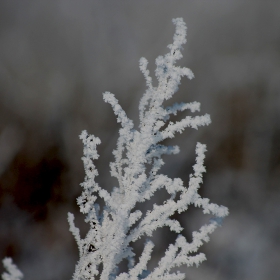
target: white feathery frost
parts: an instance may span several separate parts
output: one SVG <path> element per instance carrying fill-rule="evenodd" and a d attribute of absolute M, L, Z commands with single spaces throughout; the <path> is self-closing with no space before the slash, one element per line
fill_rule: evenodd
<path fill-rule="evenodd" d="M 22 273 L 13 262 L 11 258 L 4 258 L 2 262 L 3 262 L 3 265 L 7 271 L 2 274 L 2 279 L 5 280 L 19 280 L 23 279 L 23 275 Z"/>
<path fill-rule="evenodd" d="M 129 119 L 113 94 L 108 92 L 103 93 L 104 101 L 110 104 L 121 126 L 116 150 L 112 151 L 116 161 L 110 163 L 111 175 L 118 180 L 118 186 L 110 193 L 99 187 L 95 180 L 97 173 L 92 160 L 99 158 L 95 146 L 100 143 L 99 139 L 83 131 L 80 137 L 84 144 L 84 155 L 83 160 L 86 172 L 85 182 L 81 184 L 84 189 L 82 194 L 78 201 L 82 213 L 87 214 L 86 221 L 92 226 L 84 239 L 80 238 L 78 229 L 74 225 L 74 218 L 69 214 L 70 229 L 77 241 L 80 252 L 80 259 L 76 267 L 74 279 L 94 279 L 98 277 L 102 280 L 114 279 L 118 280 L 147 279 L 153 280 L 160 279 L 184 279 L 185 275 L 179 272 L 175 273 L 171 270 L 184 264 L 190 266 L 199 264 L 206 259 L 204 253 L 197 253 L 199 247 L 209 240 L 209 236 L 219 224 L 215 219 L 211 219 L 209 224 L 202 226 L 198 232 L 193 232 L 193 238 L 190 243 L 180 233 L 183 229 L 178 220 L 169 218 L 174 214 L 186 211 L 190 205 L 200 207 L 205 214 L 211 214 L 218 218 L 222 218 L 228 214 L 228 208 L 211 203 L 208 198 L 203 198 L 197 193 L 202 181 L 202 175 L 205 171 L 204 162 L 206 146 L 200 143 L 196 144 L 196 162 L 193 167 L 194 171 L 186 187 L 180 178 L 171 179 L 158 172 L 163 164 L 162 155 L 179 153 L 179 146 L 166 146 L 160 143 L 165 139 L 174 137 L 177 132 L 182 133 L 186 127 L 196 128 L 210 124 L 211 120 L 208 114 L 197 116 L 188 116 L 174 123 L 169 120 L 171 115 L 175 115 L 180 111 L 189 110 L 193 113 L 200 110 L 200 103 L 196 102 L 175 104 L 169 107 L 164 107 L 163 102 L 171 98 L 177 90 L 182 77 L 186 76 L 191 80 L 194 76 L 190 69 L 175 66 L 175 62 L 182 57 L 181 50 L 183 45 L 186 41 L 186 26 L 182 18 L 173 19 L 176 29 L 172 44 L 168 45 L 170 52 L 157 58 L 155 74 L 158 81 L 157 87 L 153 86 L 152 79 L 149 75 L 148 62 L 144 57 L 140 59 L 139 65 L 146 81 L 147 89 L 140 101 L 139 108 L 140 124 L 138 130 L 134 128 L 133 121 Z M 133 249 L 133 243 L 144 236 L 152 236 L 155 229 L 166 227 L 179 234 L 174 244 L 170 245 L 156 267 L 149 271 L 147 268 L 153 252 L 154 244 L 148 238 L 144 246 L 143 251 L 137 263 Z M 152 210 L 143 213 L 140 209 L 135 210 L 136 203 L 144 202 L 150 199 L 156 191 L 164 187 L 171 196 L 160 205 L 154 204 Z M 118 273 L 119 264 L 125 259 L 127 260 L 127 272 Z M 102 197 L 105 203 L 103 210 L 95 203 L 97 196 Z"/>
<path fill-rule="evenodd" d="M 196 149 L 196 162 L 186 186 L 180 178 L 172 179 L 165 175 L 159 173 L 164 162 L 161 156 L 179 153 L 179 146 L 166 146 L 162 144 L 163 140 L 174 137 L 177 132 L 181 133 L 188 127 L 196 129 L 201 126 L 209 125 L 211 121 L 209 114 L 193 116 L 187 116 L 176 122 L 169 121 L 171 115 L 175 115 L 179 112 L 189 110 L 193 113 L 200 111 L 200 103 L 196 102 L 175 104 L 165 108 L 163 102 L 171 98 L 178 89 L 182 77 L 186 76 L 191 80 L 194 76 L 190 69 L 183 67 L 175 66 L 176 61 L 182 58 L 182 45 L 186 43 L 186 25 L 182 18 L 172 19 L 176 27 L 173 43 L 167 46 L 170 51 L 164 56 L 159 56 L 156 60 L 156 67 L 155 74 L 158 86 L 154 86 L 147 67 L 149 62 L 144 58 L 140 59 L 139 65 L 146 81 L 147 89 L 140 101 L 139 108 L 140 125 L 137 130 L 122 108 L 113 94 L 108 92 L 103 93 L 103 100 L 111 105 L 118 121 L 121 125 L 117 146 L 113 153 L 115 161 L 110 163 L 110 174 L 117 179 L 118 185 L 110 192 L 99 186 L 95 179 L 98 173 L 93 161 L 99 158 L 97 151 L 97 145 L 101 143 L 100 139 L 83 131 L 80 136 L 84 146 L 82 159 L 85 170 L 85 181 L 81 184 L 83 191 L 77 202 L 90 228 L 85 238 L 81 238 L 79 230 L 74 224 L 74 215 L 69 212 L 68 217 L 70 229 L 78 245 L 80 258 L 76 266 L 73 280 L 136 280 L 140 279 L 153 280 L 174 280 L 185 279 L 185 274 L 173 269 L 184 265 L 189 266 L 198 265 L 206 259 L 204 254 L 198 252 L 199 247 L 209 240 L 209 236 L 220 224 L 221 219 L 229 214 L 226 207 L 210 203 L 209 199 L 201 197 L 198 191 L 203 180 L 202 175 L 206 171 L 204 164 L 206 145 L 197 142 Z M 197 231 L 192 233 L 192 240 L 188 241 L 181 233 L 183 229 L 178 220 L 171 218 L 176 213 L 181 213 L 187 210 L 190 205 L 201 208 L 203 213 L 213 215 L 208 224 L 204 225 Z M 170 244 L 155 268 L 148 268 L 153 254 L 154 244 L 148 237 L 152 236 L 155 230 L 163 227 L 167 227 L 178 234 L 174 244 Z M 154 204 L 150 211 L 141 211 L 141 203 L 151 199 L 156 191 L 164 188 L 170 196 L 160 204 Z M 1 277 L 5 280 L 20 280 L 23 276 L 10 259 L 4 259 L 4 265 L 8 272 Z M 146 240 L 140 257 L 135 258 L 133 243 L 145 236 Z M 120 273 L 118 269 L 123 260 L 127 266 L 126 271 Z M 99 197 L 104 200 L 104 207 L 100 207 L 95 201 Z"/>

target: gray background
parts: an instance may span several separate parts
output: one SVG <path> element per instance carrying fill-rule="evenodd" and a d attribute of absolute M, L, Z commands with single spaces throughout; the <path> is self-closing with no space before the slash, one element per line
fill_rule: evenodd
<path fill-rule="evenodd" d="M 189 280 L 245 280 L 279 279 L 280 247 L 279 237 L 280 227 L 280 120 L 280 2 L 271 0 L 266 1 L 250 0 L 142 1 L 99 1 L 49 0 L 44 1 L 0 0 L 0 257 L 11 256 L 25 275 L 25 279 L 38 280 L 70 279 L 79 254 L 76 245 L 69 231 L 66 219 L 68 211 L 76 213 L 77 222 L 85 235 L 87 228 L 75 202 L 81 191 L 79 183 L 83 181 L 84 173 L 81 160 L 82 146 L 78 136 L 83 129 L 101 138 L 102 142 L 98 149 L 101 158 L 96 162 L 100 175 L 97 180 L 105 188 L 110 189 L 116 183 L 110 178 L 108 164 L 113 158 L 111 153 L 115 146 L 119 127 L 109 105 L 103 102 L 101 93 L 108 90 L 114 93 L 129 116 L 138 124 L 138 103 L 145 88 L 145 82 L 138 68 L 139 57 L 148 58 L 150 70 L 154 70 L 154 59 L 168 51 L 166 47 L 172 40 L 174 29 L 172 18 L 183 17 L 188 27 L 188 42 L 183 52 L 184 58 L 178 63 L 193 70 L 196 78 L 190 82 L 185 78 L 173 101 L 182 102 L 198 101 L 202 103 L 201 112 L 211 114 L 212 125 L 195 131 L 189 129 L 169 142 L 180 145 L 181 151 L 179 155 L 166 157 L 162 172 L 172 177 L 180 177 L 187 183 L 195 157 L 194 150 L 197 140 L 207 144 L 206 164 L 207 170 L 200 193 L 215 202 L 229 207 L 230 215 L 201 250 L 206 253 L 208 260 L 198 268 L 182 268 Z M 184 234 L 190 239 L 192 232 L 209 219 L 192 207 L 185 216 L 178 217 L 185 228 Z M 156 243 L 160 247 L 154 252 L 153 263 L 157 260 L 174 237 L 163 230 L 156 233 Z M 161 197 L 159 193 L 156 198 L 159 202 Z"/>

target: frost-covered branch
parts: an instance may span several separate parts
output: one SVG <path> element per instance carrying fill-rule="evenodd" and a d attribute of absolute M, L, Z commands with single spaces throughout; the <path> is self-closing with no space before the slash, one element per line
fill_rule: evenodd
<path fill-rule="evenodd" d="M 204 162 L 206 146 L 197 142 L 196 151 L 196 162 L 187 187 L 180 178 L 171 179 L 164 175 L 159 173 L 161 167 L 164 163 L 161 156 L 179 153 L 179 146 L 166 146 L 161 143 L 165 138 L 173 138 L 177 132 L 182 133 L 186 127 L 196 128 L 210 124 L 211 120 L 209 115 L 188 116 L 174 123 L 169 120 L 171 115 L 175 115 L 180 111 L 189 110 L 193 113 L 200 110 L 200 103 L 196 102 L 175 104 L 165 108 L 163 102 L 171 98 L 177 90 L 183 76 L 193 79 L 193 72 L 189 69 L 175 66 L 175 62 L 182 57 L 181 50 L 183 45 L 186 41 L 186 25 L 181 18 L 172 20 L 176 27 L 173 43 L 168 46 L 171 52 L 157 58 L 155 74 L 157 79 L 157 87 L 154 86 L 147 67 L 149 62 L 144 58 L 140 59 L 140 69 L 146 81 L 147 89 L 139 104 L 139 113 L 140 123 L 138 131 L 134 127 L 133 121 L 129 119 L 113 94 L 108 92 L 103 95 L 104 101 L 111 105 L 118 121 L 121 125 L 117 147 L 113 152 L 116 161 L 110 163 L 111 175 L 118 180 L 118 186 L 110 193 L 99 187 L 95 180 L 98 173 L 94 165 L 93 160 L 97 159 L 96 145 L 100 143 L 99 139 L 90 135 L 85 131 L 80 136 L 84 144 L 84 155 L 83 160 L 86 172 L 85 182 L 81 184 L 84 190 L 78 201 L 82 213 L 87 215 L 86 220 L 91 227 L 86 237 L 81 240 L 78 229 L 74 225 L 74 217 L 69 213 L 70 229 L 74 236 L 80 249 L 80 260 L 77 264 L 74 279 L 94 279 L 98 276 L 102 280 L 115 279 L 119 280 L 146 279 L 184 279 L 184 274 L 170 272 L 174 268 L 183 265 L 191 266 L 198 265 L 205 260 L 205 254 L 196 252 L 201 245 L 209 240 L 209 235 L 218 226 L 218 222 L 212 219 L 197 232 L 193 232 L 193 240 L 189 243 L 180 233 L 174 244 L 170 245 L 156 267 L 150 271 L 146 270 L 148 263 L 151 258 L 154 245 L 151 241 L 147 240 L 142 253 L 136 264 L 133 243 L 144 236 L 152 236 L 154 231 L 159 228 L 166 227 L 179 234 L 183 228 L 176 219 L 171 219 L 172 214 L 185 212 L 190 205 L 200 207 L 205 214 L 211 214 L 218 218 L 222 218 L 228 214 L 228 208 L 211 203 L 208 198 L 203 198 L 197 193 L 202 181 L 202 175 L 205 171 Z M 150 199 L 156 191 L 165 188 L 170 196 L 160 205 L 154 204 L 152 210 L 143 213 L 139 209 L 135 210 L 136 203 L 144 202 Z M 128 262 L 127 272 L 118 273 L 118 266 L 125 258 Z M 95 202 L 98 195 L 103 198 L 105 205 L 101 212 L 99 206 Z"/>
<path fill-rule="evenodd" d="M 182 77 L 187 76 L 190 80 L 194 77 L 192 70 L 175 66 L 176 61 L 182 58 L 181 48 L 186 41 L 186 26 L 182 18 L 172 20 L 176 27 L 172 45 L 167 45 L 170 51 L 164 56 L 159 56 L 156 60 L 156 67 L 155 74 L 158 86 L 154 86 L 148 68 L 148 61 L 144 58 L 140 58 L 140 69 L 146 81 L 147 89 L 140 101 L 139 108 L 140 125 L 137 130 L 122 108 L 113 94 L 108 92 L 103 93 L 103 100 L 110 104 L 121 126 L 116 148 L 113 152 L 115 161 L 110 164 L 111 175 L 117 179 L 118 185 L 110 192 L 101 187 L 95 180 L 98 175 L 94 160 L 98 159 L 97 146 L 101 143 L 100 139 L 83 131 L 80 136 L 84 146 L 82 159 L 85 170 L 85 178 L 81 186 L 83 190 L 77 202 L 90 228 L 86 236 L 82 238 L 78 229 L 74 223 L 74 215 L 68 212 L 68 219 L 71 231 L 78 245 L 80 258 L 76 266 L 73 280 L 137 280 L 141 279 L 154 280 L 181 280 L 185 278 L 184 273 L 174 272 L 174 268 L 184 265 L 191 266 L 198 265 L 207 258 L 204 254 L 197 251 L 204 242 L 209 242 L 209 235 L 220 225 L 220 220 L 228 214 L 228 208 L 210 202 L 209 199 L 201 197 L 198 192 L 203 179 L 206 145 L 197 142 L 196 149 L 196 160 L 187 185 L 179 178 L 172 179 L 165 175 L 159 173 L 164 162 L 161 156 L 179 153 L 179 146 L 166 146 L 161 142 L 166 139 L 174 137 L 177 132 L 181 133 L 188 127 L 197 129 L 201 126 L 210 124 L 211 120 L 208 114 L 192 116 L 188 115 L 175 123 L 170 120 L 170 116 L 189 109 L 193 113 L 200 111 L 200 103 L 196 102 L 174 104 L 168 107 L 164 107 L 163 103 L 174 95 L 178 89 Z M 154 245 L 151 240 L 146 239 L 141 256 L 136 258 L 133 248 L 133 243 L 143 237 L 151 237 L 155 230 L 165 227 L 178 234 L 174 244 L 170 244 L 157 266 L 149 270 L 149 262 L 152 257 Z M 178 220 L 174 219 L 174 214 L 186 211 L 190 205 L 201 208 L 204 214 L 215 216 L 208 223 L 192 234 L 192 240 L 188 241 L 181 233 L 183 229 Z M 145 211 L 136 208 L 142 203 L 152 198 L 156 191 L 164 188 L 169 196 L 160 204 L 154 204 L 151 210 Z M 20 280 L 23 276 L 10 259 L 6 258 L 3 262 L 7 272 L 2 275 L 2 280 Z M 118 269 L 121 262 L 126 263 L 127 268 L 125 272 L 119 273 Z M 104 206 L 100 207 L 96 202 L 99 196 L 104 202 Z"/>
<path fill-rule="evenodd" d="M 23 279 L 23 275 L 22 273 L 13 262 L 11 258 L 4 258 L 2 262 L 3 262 L 3 265 L 7 271 L 2 274 L 2 279 L 5 280 L 19 280 Z"/>

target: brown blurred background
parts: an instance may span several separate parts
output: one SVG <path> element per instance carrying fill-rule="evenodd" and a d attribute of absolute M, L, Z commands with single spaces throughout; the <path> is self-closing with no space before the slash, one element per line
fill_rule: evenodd
<path fill-rule="evenodd" d="M 162 171 L 172 177 L 180 177 L 187 183 L 195 157 L 194 148 L 197 141 L 207 144 L 206 164 L 207 168 L 201 193 L 216 203 L 229 207 L 230 215 L 211 237 L 211 241 L 200 249 L 209 259 L 198 268 L 184 269 L 188 280 L 252 280 L 279 279 L 280 249 L 280 73 L 280 1 L 270 1 L 247 0 L 145 1 L 47 0 L 43 1 L 0 0 L 0 258 L 11 255 L 28 280 L 40 280 L 70 279 L 79 255 L 74 239 L 68 230 L 67 212 L 74 212 L 84 235 L 87 230 L 75 201 L 81 191 L 79 183 L 83 181 L 84 173 L 81 160 L 82 146 L 78 136 L 83 129 L 101 138 L 102 143 L 97 150 L 102 157 L 96 162 L 100 175 L 97 180 L 104 188 L 111 189 L 114 183 L 109 176 L 109 162 L 113 159 L 111 153 L 115 146 L 119 127 L 109 105 L 103 102 L 101 93 L 108 90 L 114 93 L 129 116 L 138 124 L 138 102 L 145 89 L 145 82 L 138 68 L 139 57 L 145 56 L 149 61 L 149 70 L 154 70 L 154 58 L 169 51 L 166 47 L 172 40 L 174 29 L 172 18 L 183 17 L 188 27 L 188 42 L 183 53 L 184 57 L 178 64 L 192 68 L 196 78 L 190 82 L 185 78 L 173 101 L 201 101 L 201 113 L 210 113 L 213 124 L 197 131 L 187 130 L 169 142 L 180 145 L 181 151 L 180 155 L 165 157 L 166 163 Z M 191 209 L 188 213 L 180 217 L 187 236 L 207 220 L 199 211 Z M 157 232 L 157 244 L 161 245 L 154 255 L 155 262 L 172 237 Z"/>

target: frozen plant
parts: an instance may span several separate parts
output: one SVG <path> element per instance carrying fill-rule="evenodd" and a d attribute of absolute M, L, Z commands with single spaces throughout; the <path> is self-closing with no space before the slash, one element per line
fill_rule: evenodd
<path fill-rule="evenodd" d="M 2 275 L 2 279 L 5 280 L 20 280 L 24 277 L 23 276 L 22 272 L 18 269 L 16 265 L 14 264 L 13 263 L 11 258 L 4 258 L 3 260 L 3 264 L 8 273 L 4 272 Z"/>
<path fill-rule="evenodd" d="M 81 184 L 83 191 L 77 201 L 81 212 L 86 215 L 85 221 L 90 224 L 90 228 L 84 239 L 80 237 L 79 229 L 75 227 L 73 214 L 69 213 L 68 218 L 70 230 L 73 234 L 78 245 L 80 258 L 76 266 L 73 280 L 91 280 L 95 279 L 108 280 L 136 280 L 140 279 L 155 280 L 175 280 L 184 279 L 185 275 L 179 271 L 175 272 L 174 268 L 184 265 L 190 266 L 199 264 L 206 259 L 205 254 L 197 252 L 200 246 L 209 240 L 209 235 L 220 224 L 220 220 L 228 214 L 228 208 L 211 203 L 208 198 L 203 198 L 197 193 L 202 181 L 202 175 L 205 171 L 204 162 L 206 146 L 200 143 L 196 144 L 196 162 L 193 167 L 194 172 L 190 175 L 189 184 L 185 186 L 180 178 L 171 179 L 158 172 L 163 164 L 162 155 L 178 154 L 179 146 L 166 146 L 161 142 L 168 138 L 173 138 L 176 132 L 182 133 L 186 127 L 196 128 L 210 124 L 211 120 L 208 114 L 193 117 L 188 116 L 175 123 L 169 120 L 170 115 L 175 115 L 180 111 L 189 110 L 193 113 L 200 110 L 200 104 L 196 102 L 175 104 L 169 107 L 164 107 L 163 102 L 171 98 L 177 90 L 182 76 L 186 76 L 191 80 L 194 76 L 190 69 L 175 66 L 176 61 L 182 58 L 181 49 L 186 40 L 186 26 L 182 18 L 173 19 L 176 29 L 172 44 L 168 45 L 170 52 L 157 58 L 155 74 L 158 81 L 157 87 L 153 86 L 147 67 L 148 61 L 144 58 L 140 58 L 140 69 L 146 80 L 147 89 L 140 102 L 139 109 L 140 124 L 138 131 L 134 127 L 133 121 L 129 119 L 113 94 L 106 91 L 103 95 L 104 100 L 111 105 L 118 121 L 121 125 L 116 150 L 112 151 L 116 161 L 110 163 L 111 175 L 117 179 L 119 185 L 113 188 L 111 193 L 102 188 L 95 182 L 95 178 L 98 174 L 93 162 L 99 156 L 95 147 L 100 143 L 100 139 L 83 131 L 80 136 L 84 146 L 84 154 L 82 158 L 86 172 L 85 181 Z M 151 237 L 155 230 L 165 226 L 178 234 L 174 244 L 170 244 L 165 253 L 155 268 L 148 270 L 148 263 L 152 256 L 154 245 L 148 238 L 144 244 L 142 253 L 136 262 L 133 243 L 143 237 Z M 169 218 L 176 213 L 181 213 L 187 210 L 190 204 L 202 208 L 203 213 L 215 215 L 208 224 L 202 226 L 197 232 L 193 232 L 191 243 L 179 233 L 183 230 L 178 220 Z M 152 209 L 143 213 L 136 208 L 136 203 L 142 203 L 150 199 L 156 191 L 165 188 L 170 197 L 160 205 L 154 204 Z M 124 259 L 127 266 L 127 272 L 118 272 L 119 265 Z M 104 200 L 104 207 L 100 207 L 96 202 L 98 196 Z M 17 280 L 19 276 L 10 272 L 11 276 L 2 279 Z"/>
<path fill-rule="evenodd" d="M 208 198 L 203 198 L 197 193 L 202 181 L 202 173 L 205 172 L 204 162 L 206 146 L 200 143 L 196 144 L 196 163 L 193 167 L 194 173 L 190 175 L 188 187 L 184 186 L 182 180 L 178 178 L 172 179 L 158 172 L 163 164 L 162 155 L 167 154 L 175 154 L 179 152 L 179 146 L 165 146 L 159 143 L 168 138 L 173 138 L 176 132 L 181 132 L 188 126 L 196 129 L 200 126 L 208 125 L 211 121 L 208 114 L 194 117 L 188 116 L 177 122 L 168 122 L 170 115 L 176 115 L 178 111 L 182 111 L 188 109 L 192 112 L 199 111 L 201 105 L 197 102 L 176 104 L 170 107 L 164 107 L 163 102 L 171 98 L 178 88 L 182 75 L 192 79 L 193 75 L 190 69 L 174 66 L 175 62 L 182 57 L 181 50 L 182 46 L 186 41 L 186 26 L 182 18 L 172 20 L 176 27 L 173 43 L 168 46 L 170 52 L 164 56 L 159 56 L 156 60 L 156 67 L 155 74 L 158 81 L 158 86 L 154 87 L 147 67 L 148 61 L 144 58 L 140 58 L 140 68 L 146 80 L 147 90 L 140 101 L 139 110 L 140 123 L 139 130 L 134 129 L 133 121 L 129 119 L 113 94 L 106 91 L 103 95 L 104 100 L 111 105 L 121 126 L 117 143 L 117 149 L 112 152 L 116 160 L 110 164 L 111 175 L 117 179 L 119 185 L 110 193 L 103 189 L 94 181 L 98 173 L 92 161 L 98 158 L 96 147 L 100 143 L 100 139 L 83 131 L 80 136 L 84 145 L 84 155 L 82 159 L 84 164 L 86 174 L 85 181 L 81 184 L 83 188 L 82 194 L 78 199 L 78 204 L 82 213 L 86 214 L 86 220 L 90 225 L 90 230 L 84 239 L 80 238 L 79 231 L 74 225 L 72 213 L 68 217 L 71 231 L 76 239 L 79 248 L 80 258 L 75 270 L 73 279 L 95 279 L 100 273 L 100 279 L 133 280 L 142 279 L 157 280 L 185 279 L 184 273 L 170 271 L 174 268 L 183 265 L 198 265 L 206 259 L 203 253 L 195 254 L 204 241 L 208 242 L 208 236 L 218 225 L 218 220 L 223 217 L 228 214 L 228 209 L 209 202 Z M 143 236 L 151 236 L 156 229 L 166 226 L 176 233 L 180 233 L 183 229 L 178 221 L 170 218 L 175 212 L 180 213 L 186 211 L 191 204 L 202 208 L 204 213 L 215 215 L 218 219 L 212 219 L 209 224 L 202 226 L 198 232 L 193 232 L 192 242 L 187 242 L 186 238 L 179 234 L 174 244 L 170 245 L 156 267 L 148 272 L 147 265 L 151 258 L 154 245 L 148 238 L 145 242 L 143 252 L 136 263 L 132 244 Z M 165 188 L 170 197 L 160 205 L 154 204 L 152 210 L 145 213 L 135 209 L 136 203 L 142 203 L 151 198 L 158 189 Z M 129 271 L 118 274 L 118 266 L 126 258 Z M 95 203 L 98 195 L 104 200 L 105 206 L 101 214 L 99 205 Z"/>

